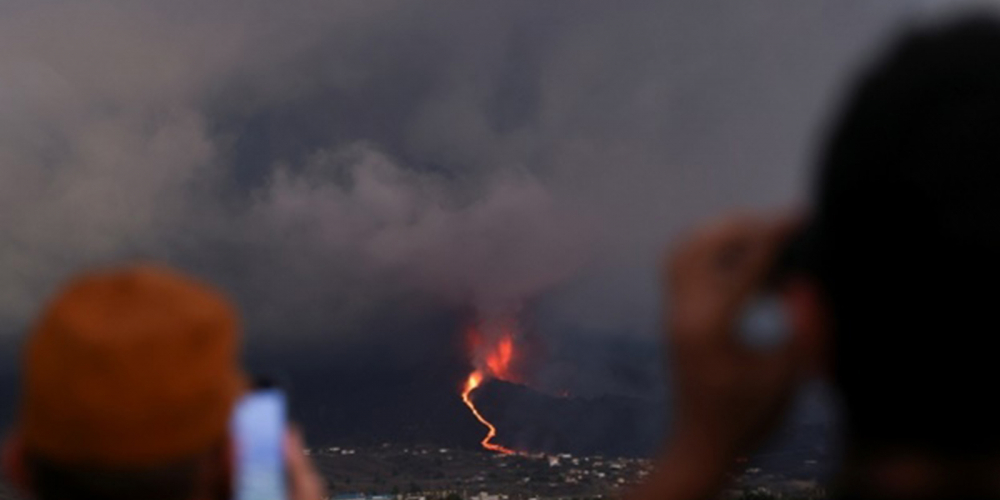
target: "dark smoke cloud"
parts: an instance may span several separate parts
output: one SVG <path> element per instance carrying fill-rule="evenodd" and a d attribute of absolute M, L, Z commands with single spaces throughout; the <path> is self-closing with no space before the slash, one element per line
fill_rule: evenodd
<path fill-rule="evenodd" d="M 9 332 L 19 332 L 58 283 L 77 269 L 138 257 L 165 260 L 201 274 L 234 293 L 247 315 L 249 330 L 263 342 L 325 342 L 326 347 L 377 344 L 385 356 L 410 356 L 424 333 L 405 329 L 406 317 L 428 317 L 427 310 L 483 310 L 487 315 L 530 307 L 535 330 L 554 352 L 574 352 L 575 338 L 632 335 L 650 339 L 659 312 L 654 269 L 662 246 L 692 221 L 728 207 L 778 206 L 803 198 L 814 133 L 844 77 L 896 22 L 939 3 L 902 1 L 740 2 L 572 2 L 360 1 L 184 1 L 6 2 L 0 8 L 0 225 L 0 312 Z M 587 350 L 588 371 L 556 363 L 544 378 L 562 382 L 578 373 L 609 380 L 608 391 L 649 383 L 650 376 L 600 362 Z"/>

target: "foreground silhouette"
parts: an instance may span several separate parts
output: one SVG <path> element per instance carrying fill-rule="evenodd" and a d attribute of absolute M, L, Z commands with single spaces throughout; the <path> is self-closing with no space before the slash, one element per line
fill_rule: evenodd
<path fill-rule="evenodd" d="M 990 395 L 998 379 L 992 346 L 1000 264 L 1000 23 L 989 17 L 968 17 L 937 25 L 923 26 L 907 34 L 864 76 L 835 125 L 822 156 L 813 213 L 785 219 L 750 216 L 729 217 L 695 231 L 671 255 L 664 275 L 666 323 L 677 416 L 658 470 L 633 499 L 709 498 L 720 492 L 733 459 L 757 446 L 783 417 L 790 397 L 804 380 L 817 375 L 827 376 L 838 392 L 845 421 L 844 460 L 830 490 L 839 498 L 925 498 L 1000 497 L 1000 411 Z M 781 296 L 792 338 L 769 350 L 741 344 L 733 330 L 744 308 L 770 285 Z"/>

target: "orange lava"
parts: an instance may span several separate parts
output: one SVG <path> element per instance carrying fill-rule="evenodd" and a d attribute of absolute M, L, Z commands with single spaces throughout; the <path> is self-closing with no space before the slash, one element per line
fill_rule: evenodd
<path fill-rule="evenodd" d="M 511 380 L 511 375 L 509 369 L 513 354 L 513 342 L 509 334 L 502 337 L 494 350 L 487 355 L 485 361 L 491 375 L 501 380 Z"/>
<path fill-rule="evenodd" d="M 496 427 L 482 416 L 475 406 L 470 397 L 471 393 L 479 387 L 483 381 L 483 375 L 479 370 L 475 370 L 469 376 L 461 395 L 463 401 L 480 423 L 487 427 L 488 432 L 480 444 L 486 449 L 505 454 L 514 454 L 515 451 L 491 442 L 496 435 Z"/>

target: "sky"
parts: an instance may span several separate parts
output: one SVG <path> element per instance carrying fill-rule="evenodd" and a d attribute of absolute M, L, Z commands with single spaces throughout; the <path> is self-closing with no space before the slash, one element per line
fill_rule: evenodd
<path fill-rule="evenodd" d="M 733 209 L 779 210 L 806 206 L 815 147 L 852 76 L 899 27 L 962 2 L 885 0 L 729 2 L 670 1 L 476 2 L 454 0 L 396 1 L 97 1 L 93 2 L 5 0 L 0 6 L 0 286 L 0 335 L 13 346 L 58 284 L 79 270 L 138 260 L 161 261 L 194 273 L 230 292 L 243 311 L 251 357 L 284 366 L 301 357 L 368 370 L 373 364 L 422 368 L 454 356 L 465 324 L 477 319 L 516 318 L 535 354 L 530 376 L 546 390 L 647 395 L 660 389 L 657 356 L 641 346 L 657 340 L 661 311 L 656 269 L 665 249 L 696 222 Z"/>

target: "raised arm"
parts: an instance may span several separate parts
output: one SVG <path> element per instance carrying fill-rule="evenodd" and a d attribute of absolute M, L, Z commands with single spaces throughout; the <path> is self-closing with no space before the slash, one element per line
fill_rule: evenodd
<path fill-rule="evenodd" d="M 703 227 L 689 237 L 669 255 L 663 273 L 666 346 L 674 400 L 674 419 L 664 451 L 648 481 L 633 492 L 631 500 L 701 499 L 715 497 L 724 485 L 727 473 L 735 458 L 758 444 L 778 423 L 806 370 L 806 347 L 800 335 L 794 335 L 785 344 L 766 351 L 756 350 L 741 343 L 733 329 L 748 301 L 758 292 L 780 249 L 795 225 L 791 221 L 772 222 L 752 217 L 731 217 Z"/>

